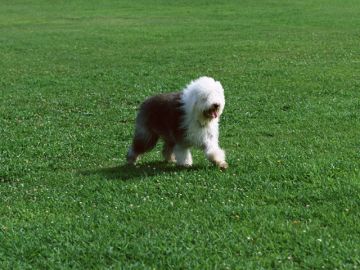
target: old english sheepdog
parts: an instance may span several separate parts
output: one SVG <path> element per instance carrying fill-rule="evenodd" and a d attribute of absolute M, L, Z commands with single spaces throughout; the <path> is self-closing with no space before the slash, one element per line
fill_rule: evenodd
<path fill-rule="evenodd" d="M 149 98 L 142 103 L 136 121 L 135 133 L 132 144 L 127 154 L 127 163 L 134 164 L 140 155 L 152 149 L 156 144 L 159 138 L 164 139 L 164 145 L 162 153 L 166 161 L 173 162 L 181 166 L 189 167 L 193 164 L 190 148 L 194 146 L 203 149 L 207 158 L 221 169 L 226 169 L 228 165 L 225 160 L 225 152 L 219 147 L 218 140 L 219 134 L 218 130 L 219 118 L 223 111 L 225 103 L 224 92 L 223 88 L 220 82 L 208 77 L 200 77 L 189 84 L 180 92 L 160 94 Z"/>

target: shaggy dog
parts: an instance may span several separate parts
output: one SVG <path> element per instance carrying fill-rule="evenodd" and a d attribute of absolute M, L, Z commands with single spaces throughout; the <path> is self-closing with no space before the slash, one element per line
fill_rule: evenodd
<path fill-rule="evenodd" d="M 196 80 L 192 81 L 183 91 L 179 92 L 162 94 L 151 97 L 144 101 L 140 108 L 136 121 L 135 133 L 132 145 L 127 154 L 127 161 L 130 165 L 135 163 L 139 155 L 151 150 L 156 144 L 159 138 L 164 139 L 164 147 L 162 153 L 166 161 L 175 162 L 179 165 L 189 167 L 193 163 L 190 151 L 190 147 L 194 146 L 203 149 L 208 159 L 222 169 L 226 169 L 228 165 L 225 160 L 225 152 L 219 147 L 218 140 L 218 128 L 219 118 L 223 111 L 225 103 L 224 95 L 224 91 L 221 83 L 209 77 L 201 77 Z"/>

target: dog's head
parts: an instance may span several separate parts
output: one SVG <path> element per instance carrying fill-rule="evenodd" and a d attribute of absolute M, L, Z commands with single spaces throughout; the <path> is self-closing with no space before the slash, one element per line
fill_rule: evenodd
<path fill-rule="evenodd" d="M 202 77 L 190 83 L 184 91 L 184 98 L 185 106 L 192 110 L 193 117 L 197 118 L 201 125 L 205 125 L 213 121 L 218 121 L 219 118 L 223 111 L 225 103 L 224 92 L 223 88 L 220 82 L 216 81 L 212 78 L 208 77 Z M 190 113 L 189 109 L 187 113 Z"/>

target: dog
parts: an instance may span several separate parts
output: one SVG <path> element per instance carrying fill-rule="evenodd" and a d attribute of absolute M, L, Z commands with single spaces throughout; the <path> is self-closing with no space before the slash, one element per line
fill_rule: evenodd
<path fill-rule="evenodd" d="M 173 162 L 180 166 L 189 167 L 193 164 L 190 148 L 195 147 L 202 149 L 209 160 L 223 170 L 228 168 L 228 164 L 225 160 L 225 153 L 219 146 L 218 140 L 219 134 L 218 128 L 219 124 L 219 119 L 223 111 L 225 103 L 224 90 L 220 82 L 210 77 L 201 77 L 189 83 L 181 92 L 166 93 L 150 97 L 141 104 L 136 120 L 135 131 L 132 143 L 126 157 L 128 164 L 134 164 L 140 155 L 153 149 L 160 137 L 164 142 L 162 153 L 166 161 Z"/>

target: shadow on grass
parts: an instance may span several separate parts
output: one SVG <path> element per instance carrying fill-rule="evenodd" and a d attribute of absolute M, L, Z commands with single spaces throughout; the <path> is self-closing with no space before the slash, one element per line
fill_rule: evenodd
<path fill-rule="evenodd" d="M 192 166 L 191 168 L 179 167 L 174 164 L 170 164 L 165 162 L 149 162 L 151 163 L 146 163 L 134 165 L 128 165 L 128 164 L 112 167 L 98 168 L 98 169 L 79 171 L 78 173 L 85 176 L 88 175 L 98 175 L 102 176 L 108 180 L 120 180 L 125 181 L 152 176 L 160 175 L 166 173 L 176 172 L 183 171 L 189 171 L 198 170 L 203 167 L 197 166 Z"/>
<path fill-rule="evenodd" d="M 15 180 L 11 178 L 6 176 L 1 176 L 0 174 L 0 184 L 3 183 L 11 183 L 15 182 Z"/>

